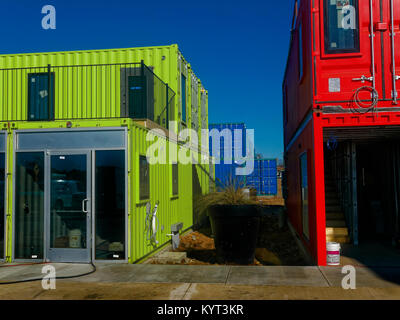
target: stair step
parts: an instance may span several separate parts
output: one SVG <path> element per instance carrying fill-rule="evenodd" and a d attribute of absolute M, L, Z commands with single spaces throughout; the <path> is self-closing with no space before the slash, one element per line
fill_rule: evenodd
<path fill-rule="evenodd" d="M 336 198 L 331 197 L 330 198 L 326 198 L 325 201 L 326 205 L 329 206 L 340 206 L 340 201 L 335 197 Z"/>
<path fill-rule="evenodd" d="M 325 189 L 331 191 L 336 191 L 336 186 L 333 184 L 329 184 L 325 183 Z"/>
<path fill-rule="evenodd" d="M 326 220 L 343 220 L 344 222 L 345 218 L 345 217 L 343 213 L 339 212 L 335 213 L 326 213 Z"/>
<path fill-rule="evenodd" d="M 327 235 L 326 240 L 326 242 L 334 242 L 343 244 L 350 243 L 350 237 L 348 236 L 339 236 Z"/>
<path fill-rule="evenodd" d="M 334 213 L 341 212 L 342 210 L 341 206 L 339 205 L 326 205 L 326 212 L 329 213 Z"/>
<path fill-rule="evenodd" d="M 338 227 L 342 228 L 341 227 L 345 228 L 346 226 L 346 225 L 345 221 L 341 220 L 327 220 L 326 223 L 326 227 L 334 227 L 334 228 Z"/>
<path fill-rule="evenodd" d="M 348 230 L 346 227 L 327 227 L 326 230 L 326 235 L 335 236 L 347 236 L 349 235 Z"/>

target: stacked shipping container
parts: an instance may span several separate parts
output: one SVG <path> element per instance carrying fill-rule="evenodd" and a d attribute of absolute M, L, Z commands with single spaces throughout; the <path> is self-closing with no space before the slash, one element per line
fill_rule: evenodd
<path fill-rule="evenodd" d="M 258 195 L 277 195 L 277 159 L 258 159 L 254 161 L 254 170 L 252 174 L 247 177 L 246 182 L 249 187 L 252 187 L 257 190 Z"/>
<path fill-rule="evenodd" d="M 218 143 L 210 137 L 209 142 L 210 154 L 216 159 L 215 172 L 215 176 L 217 184 L 217 187 L 223 187 L 231 183 L 238 184 L 246 182 L 244 176 L 236 176 L 236 169 L 239 165 L 237 162 L 237 155 L 242 156 L 246 156 L 246 127 L 244 123 L 231 124 L 227 124 L 210 124 L 209 126 L 210 134 L 214 128 L 225 139 L 219 139 L 220 145 L 216 147 L 216 152 L 213 152 L 214 143 Z M 228 142 L 224 133 L 231 135 L 231 143 Z M 240 130 L 235 134 L 235 130 Z"/>

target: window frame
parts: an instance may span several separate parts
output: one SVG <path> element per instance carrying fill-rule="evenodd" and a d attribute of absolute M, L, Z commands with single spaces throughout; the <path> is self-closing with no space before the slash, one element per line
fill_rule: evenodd
<path fill-rule="evenodd" d="M 299 165 L 300 191 L 300 201 L 301 217 L 302 233 L 305 239 L 309 241 L 310 239 L 310 217 L 309 212 L 310 214 L 309 189 L 309 180 L 309 158 L 308 151 L 305 151 L 299 155 Z M 303 168 L 303 160 L 305 156 L 306 167 L 306 171 L 305 175 L 307 180 L 307 188 L 306 186 L 307 192 L 307 212 L 304 212 L 304 207 L 305 209 L 303 198 L 303 179 L 304 175 Z M 307 228 L 303 227 L 305 226 L 305 213 L 307 216 Z"/>
<path fill-rule="evenodd" d="M 144 155 L 140 154 L 138 158 L 138 196 L 139 202 L 146 201 L 150 200 L 150 196 L 151 190 L 150 186 L 151 182 L 150 171 L 150 167 L 151 167 L 147 160 L 147 157 Z M 142 196 L 141 173 L 141 159 L 145 158 L 148 169 L 148 194 L 146 194 Z"/>
<path fill-rule="evenodd" d="M 288 101 L 287 88 L 288 90 L 286 83 L 283 87 L 283 116 L 284 124 L 286 125 L 288 122 Z"/>
<path fill-rule="evenodd" d="M 298 51 L 299 75 L 299 81 L 301 82 L 302 78 L 303 80 L 304 72 L 304 55 L 303 36 L 303 26 L 302 21 L 299 22 L 298 31 Z"/>
<path fill-rule="evenodd" d="M 178 162 L 176 163 L 172 163 L 171 166 L 171 197 L 175 198 L 178 197 L 179 197 L 179 164 Z M 174 171 L 174 167 L 176 167 L 176 172 L 177 176 L 176 183 L 176 193 L 175 190 L 175 186 Z"/>
<path fill-rule="evenodd" d="M 0 230 L 1 233 L 2 231 L 3 241 L 3 247 L 0 249 L 3 250 L 2 255 L 0 255 L 0 261 L 5 261 L 6 257 L 7 241 L 6 236 L 7 220 L 7 216 L 6 212 L 7 208 L 7 196 L 6 192 L 7 186 L 7 155 L 6 150 L 2 150 L 1 152 L 0 150 L 0 156 L 4 156 L 4 174 L 2 178 L 4 179 L 4 184 L 3 188 L 0 188 L 0 193 L 1 191 L 4 197 L 3 203 L 4 209 L 2 212 L 3 217 L 2 215 L 3 226 L 2 230 Z"/>
<path fill-rule="evenodd" d="M 187 79 L 183 72 L 182 74 L 181 72 L 181 120 L 185 125 L 187 122 L 187 84 L 186 86 Z"/>
<path fill-rule="evenodd" d="M 359 1 L 355 0 L 354 6 L 356 11 L 356 21 L 355 44 L 355 49 L 329 49 L 329 1 L 331 0 L 321 0 L 323 7 L 323 32 L 321 32 L 322 36 L 324 50 L 322 50 L 323 54 L 329 57 L 333 55 L 344 55 L 348 54 L 353 55 L 361 55 L 360 38 L 360 18 Z"/>

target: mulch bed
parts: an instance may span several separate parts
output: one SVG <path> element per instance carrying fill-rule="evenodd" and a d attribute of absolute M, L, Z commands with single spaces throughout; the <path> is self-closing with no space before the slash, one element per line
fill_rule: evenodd
<path fill-rule="evenodd" d="M 300 266 L 307 265 L 287 225 L 280 229 L 277 216 L 267 216 L 262 218 L 260 228 L 256 253 L 256 259 L 252 265 L 256 266 L 269 265 Z M 174 251 L 187 253 L 187 260 L 179 264 L 196 265 L 213 265 L 218 264 L 214 242 L 209 228 L 200 230 L 181 236 L 179 248 Z M 235 264 L 225 263 L 228 265 L 233 265 Z"/>

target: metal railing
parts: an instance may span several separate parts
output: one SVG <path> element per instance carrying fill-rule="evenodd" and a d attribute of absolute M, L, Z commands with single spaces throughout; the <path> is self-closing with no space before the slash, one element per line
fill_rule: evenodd
<path fill-rule="evenodd" d="M 167 128 L 169 120 L 174 120 L 174 114 L 175 92 L 164 82 L 147 66 L 142 62 L 140 63 L 97 64 L 87 65 L 78 65 L 14 68 L 0 69 L 0 121 L 38 121 L 88 119 L 130 118 L 137 119 L 149 119 Z"/>

